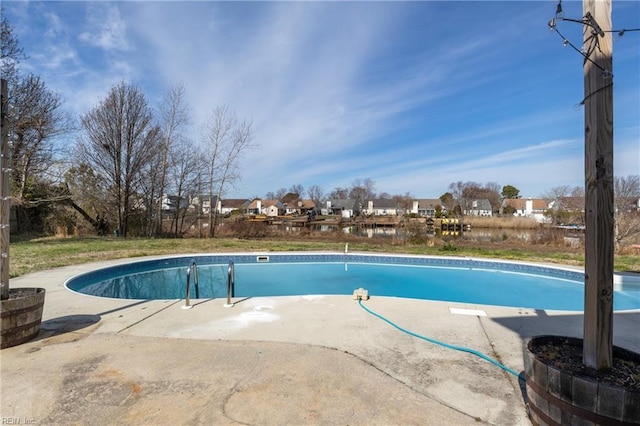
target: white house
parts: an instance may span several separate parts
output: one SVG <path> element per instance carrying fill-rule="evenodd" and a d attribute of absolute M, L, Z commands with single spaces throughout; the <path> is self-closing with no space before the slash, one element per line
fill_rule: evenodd
<path fill-rule="evenodd" d="M 284 215 L 285 209 L 281 202 L 278 200 L 269 200 L 255 199 L 250 203 L 246 206 L 245 213 L 250 214 L 260 214 L 265 215 L 270 217 L 274 217 Z"/>
<path fill-rule="evenodd" d="M 515 210 L 514 211 L 513 216 L 535 218 L 536 222 L 542 223 L 548 221 L 544 214 L 550 206 L 544 199 L 530 198 L 525 199 L 519 198 L 521 199 L 504 199 L 502 205 L 502 209 L 508 206 Z"/>
<path fill-rule="evenodd" d="M 488 217 L 492 216 L 492 208 L 490 203 L 488 199 L 479 199 L 471 201 L 470 208 L 464 211 L 464 214 L 468 216 L 477 216 Z"/>
<path fill-rule="evenodd" d="M 415 214 L 420 217 L 434 217 L 436 213 L 436 207 L 439 206 L 441 207 L 442 211 L 446 211 L 442 205 L 442 202 L 438 199 L 419 199 L 417 200 L 413 200 L 411 209 L 409 213 Z"/>
<path fill-rule="evenodd" d="M 367 208 L 363 209 L 363 213 L 367 215 L 384 216 L 390 215 L 394 216 L 401 213 L 396 202 L 391 199 L 377 199 L 375 200 L 371 200 L 367 202 Z"/>
<path fill-rule="evenodd" d="M 328 200 L 326 203 L 326 209 L 322 209 L 322 214 L 327 215 L 338 215 L 344 218 L 349 218 L 354 216 L 360 213 L 360 206 L 358 206 L 356 200 L 350 199 L 336 199 L 332 200 Z"/>
<path fill-rule="evenodd" d="M 224 215 L 228 215 L 235 211 L 242 211 L 243 207 L 251 202 L 246 199 L 222 199 L 218 204 L 218 211 Z"/>
<path fill-rule="evenodd" d="M 164 211 L 175 212 L 175 211 L 184 209 L 188 207 L 189 203 L 187 199 L 172 195 L 163 194 L 161 200 L 161 209 Z"/>

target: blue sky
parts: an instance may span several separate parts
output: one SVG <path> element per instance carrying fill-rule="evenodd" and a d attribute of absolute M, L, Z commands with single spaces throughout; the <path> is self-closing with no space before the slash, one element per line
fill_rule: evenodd
<path fill-rule="evenodd" d="M 584 181 L 583 88 L 582 57 L 546 26 L 554 15 L 557 0 L 529 1 L 313 2 L 185 2 L 171 1 L 101 2 L 3 1 L 6 14 L 29 58 L 21 63 L 22 69 L 42 76 L 49 87 L 61 95 L 72 115 L 78 117 L 102 101 L 112 85 L 122 80 L 142 87 L 151 106 L 157 107 L 167 89 L 178 82 L 184 84 L 192 114 L 191 139 L 199 143 L 199 127 L 216 106 L 227 105 L 242 118 L 252 119 L 257 149 L 244 156 L 242 180 L 225 195 L 231 198 L 259 197 L 283 187 L 320 185 L 326 192 L 370 177 L 378 192 L 436 199 L 455 181 L 493 182 L 516 186 L 524 197 L 536 197 L 559 185 L 582 186 Z M 614 35 L 614 147 L 615 175 L 640 174 L 640 32 L 630 32 L 621 37 Z M 613 0 L 613 29 L 640 28 L 640 1 Z M 582 44 L 582 26 L 576 23 L 561 22 L 558 28 L 576 47 Z M 582 1 L 563 1 L 566 18 L 582 18 Z"/>

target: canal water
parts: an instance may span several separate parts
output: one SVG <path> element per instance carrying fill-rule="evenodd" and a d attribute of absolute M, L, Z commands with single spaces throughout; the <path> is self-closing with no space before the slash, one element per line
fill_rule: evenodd
<path fill-rule="evenodd" d="M 530 241 L 541 231 L 538 229 L 502 229 L 476 228 L 468 231 L 460 232 L 443 232 L 439 229 L 435 229 L 435 237 L 454 240 L 461 239 L 475 241 L 492 241 L 492 242 L 517 239 L 524 241 Z M 383 238 L 394 239 L 400 241 L 405 241 L 407 237 L 407 228 L 385 227 L 368 228 L 355 226 L 347 227 L 343 227 L 328 225 L 312 225 L 311 230 L 318 232 L 340 232 L 358 237 L 367 238 Z M 286 232 L 295 233 L 299 232 L 304 228 L 287 225 L 271 225 L 273 229 L 282 232 Z"/>

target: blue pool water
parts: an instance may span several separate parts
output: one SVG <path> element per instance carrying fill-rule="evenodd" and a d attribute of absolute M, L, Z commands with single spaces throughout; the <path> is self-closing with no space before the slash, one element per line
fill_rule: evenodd
<path fill-rule="evenodd" d="M 351 294 L 359 287 L 366 288 L 371 296 L 389 296 L 469 303 L 530 308 L 581 311 L 584 305 L 584 277 L 582 273 L 563 269 L 514 263 L 465 259 L 412 256 L 394 256 L 343 254 L 271 254 L 267 255 L 215 255 L 171 258 L 137 262 L 100 269 L 71 278 L 66 284 L 70 290 L 95 296 L 130 299 L 183 299 L 186 292 L 186 270 L 192 259 L 197 263 L 199 298 L 226 298 L 226 293 L 229 259 L 235 262 L 235 297 L 252 297 L 321 294 Z M 617 289 L 614 298 L 614 310 L 640 309 L 640 287 Z M 191 286 L 191 298 L 196 296 L 192 275 Z"/>

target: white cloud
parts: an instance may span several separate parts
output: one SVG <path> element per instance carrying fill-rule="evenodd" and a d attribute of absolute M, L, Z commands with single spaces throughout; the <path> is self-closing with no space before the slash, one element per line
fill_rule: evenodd
<path fill-rule="evenodd" d="M 34 71 L 50 72 L 45 79 L 61 91 L 73 109 L 84 114 L 107 94 L 109 87 L 120 80 L 140 84 L 154 107 L 169 86 L 183 81 L 193 114 L 191 137 L 198 141 L 198 127 L 214 107 L 226 104 L 241 117 L 252 120 L 259 149 L 248 153 L 241 167 L 243 180 L 228 196 L 253 196 L 296 184 L 323 186 L 326 191 L 349 184 L 356 178 L 372 178 L 380 191 L 429 197 L 441 194 L 452 181 L 465 180 L 513 184 L 532 196 L 553 186 L 582 181 L 582 112 L 571 108 L 582 97 L 580 58 L 572 58 L 545 29 L 547 7 L 536 2 L 415 2 L 90 2 L 48 3 L 38 3 L 49 23 L 41 31 L 51 43 L 39 45 L 40 50 L 30 52 Z M 623 74 L 637 69 L 637 56 L 626 54 L 616 72 L 616 125 L 631 129 L 624 136 L 616 126 L 616 170 L 632 171 L 638 168 L 637 77 Z"/>
<path fill-rule="evenodd" d="M 65 27 L 60 18 L 57 14 L 52 12 L 45 13 L 45 18 L 47 21 L 47 28 L 44 33 L 44 37 L 49 38 L 58 37 L 62 33 L 64 33 L 64 29 Z"/>
<path fill-rule="evenodd" d="M 72 66 L 78 63 L 77 51 L 67 44 L 64 43 L 50 44 L 44 54 L 37 54 L 33 55 L 34 59 L 38 61 L 40 65 L 53 71 L 60 72 L 60 71 L 65 72 L 61 68 L 67 65 Z"/>
<path fill-rule="evenodd" d="M 126 25 L 120 14 L 117 4 L 99 3 L 91 3 L 87 10 L 87 22 L 85 26 L 86 29 L 78 35 L 78 39 L 83 42 L 92 46 L 100 48 L 106 51 L 117 50 L 128 50 L 130 47 L 126 35 Z"/>

